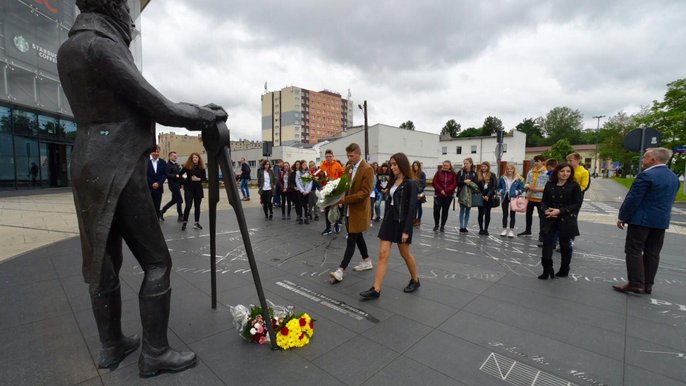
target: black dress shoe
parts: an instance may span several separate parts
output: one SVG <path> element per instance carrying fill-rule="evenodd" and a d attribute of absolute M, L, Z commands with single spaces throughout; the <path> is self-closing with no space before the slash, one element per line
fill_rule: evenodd
<path fill-rule="evenodd" d="M 524 231 L 519 233 L 518 232 L 517 236 L 525 236 L 533 234 L 529 231 Z"/>
<path fill-rule="evenodd" d="M 644 291 L 645 294 L 651 294 L 652 292 L 652 285 L 646 285 Z"/>
<path fill-rule="evenodd" d="M 632 284 L 628 283 L 622 286 L 618 285 L 613 285 L 612 288 L 617 291 L 625 293 L 632 293 L 641 294 L 645 292 L 643 288 L 635 287 L 634 287 L 630 285 Z"/>
<path fill-rule="evenodd" d="M 184 231 L 185 231 L 187 227 L 187 223 L 185 221 L 182 225 L 182 226 L 181 230 Z"/>
<path fill-rule="evenodd" d="M 444 227 L 440 227 L 440 232 L 445 232 L 445 228 Z"/>
<path fill-rule="evenodd" d="M 436 224 L 433 228 L 433 230 L 434 232 L 438 230 L 439 228 L 438 224 L 437 226 Z"/>
<path fill-rule="evenodd" d="M 420 283 L 418 280 L 416 281 L 412 279 L 411 279 L 409 283 L 403 290 L 406 293 L 410 293 L 415 291 L 420 287 Z"/>
<path fill-rule="evenodd" d="M 369 290 L 361 292 L 360 295 L 362 298 L 369 299 L 374 299 L 379 298 L 380 294 L 380 292 L 377 292 L 374 287 L 371 287 Z"/>

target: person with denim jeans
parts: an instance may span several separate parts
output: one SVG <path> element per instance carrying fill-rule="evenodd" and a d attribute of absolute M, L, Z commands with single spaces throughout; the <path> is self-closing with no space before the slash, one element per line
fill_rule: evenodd
<path fill-rule="evenodd" d="M 545 159 L 542 155 L 538 155 L 533 158 L 535 165 L 527 174 L 525 189 L 528 189 L 528 202 L 525 220 L 526 227 L 524 231 L 518 234 L 518 236 L 532 235 L 533 212 L 536 208 L 539 218 L 539 232 L 538 243 L 541 247 L 543 243 L 543 234 L 540 230 L 543 228 L 544 215 L 541 206 L 541 202 L 543 191 L 548 180 L 547 170 L 545 164 Z"/>
<path fill-rule="evenodd" d="M 250 173 L 251 171 L 249 165 L 246 163 L 245 158 L 241 158 L 240 161 L 241 165 L 240 184 L 240 189 L 243 196 L 242 201 L 250 201 L 250 195 L 248 186 L 250 179 Z"/>
<path fill-rule="evenodd" d="M 466 199 L 460 199 L 459 201 L 460 205 L 459 218 L 460 227 L 459 232 L 464 233 L 468 232 L 467 228 L 470 216 L 471 204 L 471 194 L 477 190 L 472 188 L 476 185 L 477 176 L 474 167 L 472 158 L 465 158 L 463 161 L 463 168 L 457 174 L 458 197 L 466 197 Z M 467 189 L 462 196 L 459 195 L 464 189 Z"/>

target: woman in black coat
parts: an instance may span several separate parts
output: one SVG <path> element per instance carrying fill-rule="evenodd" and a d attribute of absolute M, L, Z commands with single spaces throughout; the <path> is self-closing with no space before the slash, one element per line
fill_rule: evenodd
<path fill-rule="evenodd" d="M 488 161 L 484 161 L 480 166 L 477 175 L 477 185 L 483 197 L 483 205 L 478 207 L 478 215 L 479 235 L 489 235 L 488 228 L 490 223 L 493 198 L 496 194 L 496 188 L 497 186 L 495 174 L 490 171 L 490 164 Z"/>
<path fill-rule="evenodd" d="M 583 198 L 580 187 L 574 180 L 574 170 L 568 163 L 562 163 L 554 169 L 549 181 L 545 186 L 541 204 L 541 208 L 545 215 L 543 227 L 544 241 L 541 264 L 544 270 L 542 275 L 537 277 L 545 281 L 548 277 L 568 277 L 572 251 L 569 242 L 570 238 L 579 235 L 577 220 L 577 213 L 582 204 Z M 561 252 L 561 265 L 557 274 L 554 273 L 552 256 L 555 234 L 559 232 L 559 237 Z"/>
<path fill-rule="evenodd" d="M 415 259 L 410 250 L 417 203 L 418 187 L 417 183 L 413 176 L 409 161 L 404 153 L 395 153 L 390 160 L 392 175 L 387 187 L 388 191 L 386 198 L 386 208 L 378 236 L 380 240 L 379 253 L 379 259 L 377 264 L 374 285 L 368 290 L 360 293 L 361 298 L 374 299 L 380 296 L 381 288 L 387 269 L 392 243 L 397 243 L 401 255 L 405 261 L 411 277 L 410 283 L 402 290 L 407 293 L 416 291 L 420 286 Z"/>
<path fill-rule="evenodd" d="M 194 229 L 203 229 L 199 223 L 200 215 L 200 208 L 201 202 L 204 196 L 202 182 L 207 181 L 206 172 L 204 162 L 198 153 L 191 153 L 183 168 L 179 174 L 185 179 L 183 183 L 185 198 L 185 208 L 183 216 L 183 222 L 181 230 L 186 230 L 188 218 L 191 210 L 191 203 L 193 203 L 194 209 L 194 218 L 195 220 Z"/>

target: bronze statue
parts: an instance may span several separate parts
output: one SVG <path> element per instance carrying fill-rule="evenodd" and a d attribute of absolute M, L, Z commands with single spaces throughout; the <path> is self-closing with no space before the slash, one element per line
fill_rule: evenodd
<path fill-rule="evenodd" d="M 226 113 L 215 104 L 202 107 L 185 103 L 172 103 L 146 81 L 136 67 L 128 47 L 131 40 L 132 23 L 126 0 L 76 0 L 81 13 L 77 17 L 66 41 L 58 51 L 58 69 L 62 85 L 73 112 L 78 128 L 71 165 L 74 196 L 81 238 L 84 278 L 89 285 L 89 290 L 102 347 L 97 364 L 104 368 L 116 367 L 126 356 L 138 348 L 139 336 L 125 337 L 121 330 L 121 300 L 118 274 L 122 264 L 122 239 L 126 242 L 145 273 L 139 294 L 140 313 L 143 330 L 143 342 L 139 362 L 140 376 L 152 376 L 161 371 L 180 371 L 196 365 L 195 353 L 175 351 L 168 346 L 167 333 L 171 294 L 170 283 L 171 258 L 161 231 L 146 181 L 146 167 L 149 151 L 155 144 L 155 121 L 168 126 L 184 127 L 200 130 L 226 118 Z"/>

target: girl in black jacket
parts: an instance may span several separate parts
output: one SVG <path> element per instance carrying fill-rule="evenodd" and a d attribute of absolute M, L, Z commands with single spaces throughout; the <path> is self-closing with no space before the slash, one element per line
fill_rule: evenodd
<path fill-rule="evenodd" d="M 546 214 L 543 227 L 544 240 L 541 264 L 544 270 L 542 275 L 537 277 L 545 281 L 548 277 L 568 277 L 572 251 L 569 242 L 571 237 L 579 235 L 577 220 L 577 213 L 582 204 L 583 198 L 580 187 L 574 180 L 574 170 L 568 163 L 562 163 L 556 167 L 550 177 L 549 181 L 545 186 L 540 209 Z M 561 252 L 561 265 L 557 274 L 554 273 L 552 255 L 555 233 L 559 233 L 559 237 Z"/>
<path fill-rule="evenodd" d="M 181 230 L 185 230 L 187 225 L 188 218 L 191 210 L 191 202 L 194 206 L 194 218 L 195 220 L 194 229 L 203 229 L 199 223 L 201 202 L 204 195 L 202 182 L 207 181 L 204 162 L 198 153 L 191 153 L 180 174 L 184 178 L 185 208 L 183 216 L 183 222 Z"/>
<path fill-rule="evenodd" d="M 418 190 L 417 182 L 414 180 L 409 161 L 404 153 L 395 153 L 390 160 L 390 165 L 393 176 L 389 182 L 384 216 L 378 236 L 380 240 L 379 253 L 379 258 L 373 286 L 368 290 L 360 293 L 361 298 L 374 299 L 380 296 L 381 288 L 388 266 L 388 260 L 392 243 L 397 243 L 401 255 L 405 261 L 411 277 L 409 284 L 404 288 L 404 292 L 413 292 L 418 289 L 420 285 L 417 272 L 416 261 L 410 250 L 415 215 Z"/>
<path fill-rule="evenodd" d="M 477 179 L 477 184 L 481 193 L 484 202 L 483 205 L 478 207 L 478 215 L 479 235 L 489 235 L 488 229 L 490 221 L 493 198 L 496 192 L 496 178 L 490 169 L 490 164 L 488 161 L 484 161 L 480 166 Z"/>

